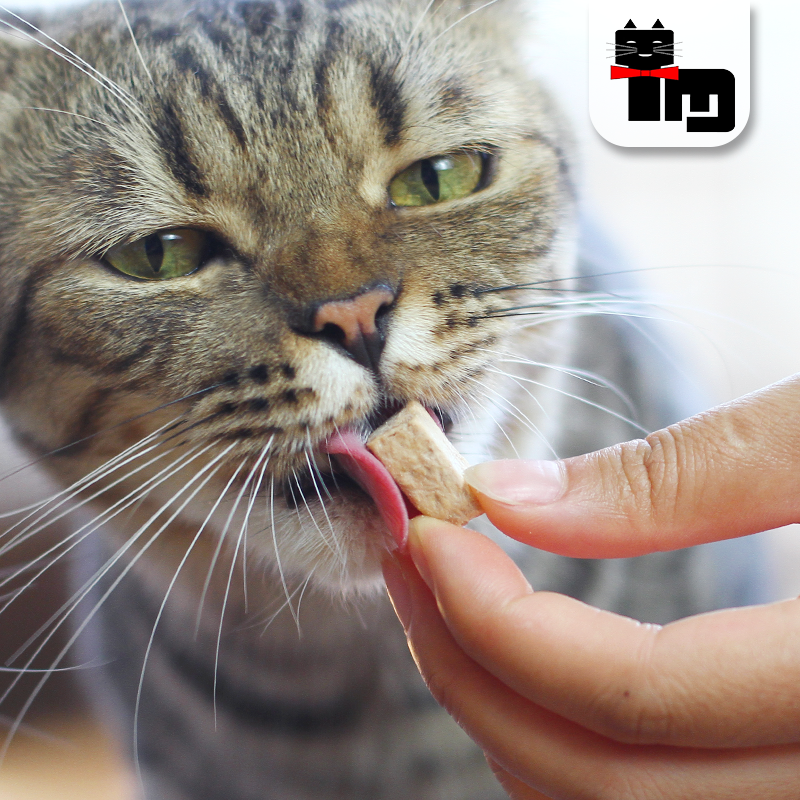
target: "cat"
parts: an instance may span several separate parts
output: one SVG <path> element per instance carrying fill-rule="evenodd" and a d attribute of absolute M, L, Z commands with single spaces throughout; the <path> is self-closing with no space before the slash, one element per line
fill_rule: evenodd
<path fill-rule="evenodd" d="M 717 114 L 712 117 L 687 116 L 687 132 L 729 132 L 735 127 L 735 76 L 727 69 L 689 69 L 672 66 L 676 56 L 673 30 L 665 29 L 660 20 L 656 21 L 651 29 L 638 29 L 631 19 L 625 27 L 615 32 L 615 64 L 623 66 L 611 67 L 611 79 L 628 79 L 628 121 L 661 121 L 661 78 L 664 78 L 664 121 L 681 121 L 683 117 L 682 96 L 690 95 L 690 112 L 701 113 L 710 111 L 710 95 L 717 95 Z"/>
<path fill-rule="evenodd" d="M 126 748 L 146 800 L 489 799 L 504 796 L 477 748 L 429 697 L 381 588 L 380 561 L 391 542 L 379 506 L 328 451 L 334 437 L 361 438 L 412 398 L 422 401 L 468 458 L 569 455 L 614 443 L 679 418 L 687 409 L 681 381 L 648 334 L 632 340 L 623 321 L 604 315 L 620 288 L 611 277 L 573 278 L 619 268 L 577 218 L 570 138 L 551 102 L 522 66 L 523 12 L 516 4 L 357 0 L 155 1 L 91 5 L 28 22 L 6 13 L 0 60 L 0 401 L 14 436 L 67 488 L 20 520 L 3 539 L 9 552 L 76 505 L 72 532 L 26 570 L 32 577 L 65 559 L 73 564 L 74 595 L 34 644 L 68 626 L 71 631 L 60 658 L 101 665 L 85 673 L 93 699 Z M 733 568 L 723 581 L 709 548 L 607 562 L 564 559 L 505 543 L 534 584 L 656 622 L 744 599 Z M 587 405 L 577 412 L 563 399 L 582 383 Z"/>

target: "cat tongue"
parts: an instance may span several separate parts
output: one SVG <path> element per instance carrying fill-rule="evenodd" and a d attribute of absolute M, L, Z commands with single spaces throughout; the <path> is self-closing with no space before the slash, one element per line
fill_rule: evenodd
<path fill-rule="evenodd" d="M 321 449 L 336 458 L 337 463 L 373 500 L 398 547 L 402 548 L 405 544 L 408 533 L 409 512 L 407 502 L 389 472 L 377 458 L 370 452 L 357 434 L 351 430 L 344 430 L 336 433 L 323 443 Z"/>

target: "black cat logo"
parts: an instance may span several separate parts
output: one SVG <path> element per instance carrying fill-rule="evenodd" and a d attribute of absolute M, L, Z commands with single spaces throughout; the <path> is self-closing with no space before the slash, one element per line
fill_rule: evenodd
<path fill-rule="evenodd" d="M 664 29 L 659 19 L 651 29 L 638 29 L 630 19 L 624 28 L 615 32 L 615 61 L 618 66 L 611 66 L 611 79 L 628 79 L 628 121 L 660 121 L 661 78 L 664 78 L 664 117 L 666 121 L 680 121 L 682 117 L 682 95 L 690 95 L 690 112 L 701 113 L 710 111 L 710 95 L 718 95 L 717 116 L 687 117 L 687 132 L 728 132 L 735 128 L 735 77 L 727 69 L 687 69 L 671 65 L 675 58 L 674 31 Z"/>

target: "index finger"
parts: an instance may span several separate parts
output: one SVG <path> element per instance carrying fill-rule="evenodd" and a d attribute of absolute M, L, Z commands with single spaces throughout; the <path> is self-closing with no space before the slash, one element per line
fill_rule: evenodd
<path fill-rule="evenodd" d="M 560 462 L 486 462 L 464 473 L 491 521 L 502 531 L 523 542 L 566 556 L 597 558 L 626 557 L 740 536 L 800 521 L 800 375 L 654 433 L 645 438 Z"/>

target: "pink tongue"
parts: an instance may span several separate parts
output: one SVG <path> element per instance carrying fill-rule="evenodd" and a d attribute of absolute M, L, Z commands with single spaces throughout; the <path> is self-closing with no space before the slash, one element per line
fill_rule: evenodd
<path fill-rule="evenodd" d="M 338 465 L 372 498 L 398 547 L 402 548 L 407 540 L 409 515 L 405 499 L 391 475 L 377 458 L 367 450 L 364 444 L 356 433 L 348 429 L 335 434 L 322 444 L 321 450 L 336 457 Z"/>

